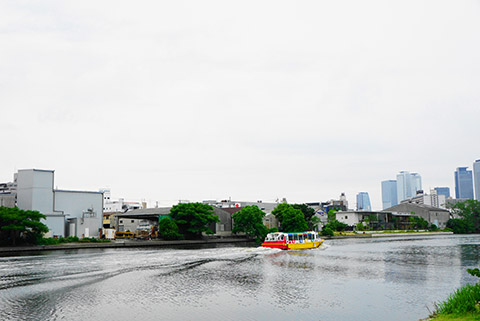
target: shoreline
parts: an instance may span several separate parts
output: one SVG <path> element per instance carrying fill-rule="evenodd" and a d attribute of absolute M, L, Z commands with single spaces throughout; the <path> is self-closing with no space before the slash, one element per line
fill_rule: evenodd
<path fill-rule="evenodd" d="M 177 246 L 200 245 L 238 243 L 245 243 L 254 242 L 250 239 L 244 238 L 220 238 L 218 239 L 186 240 L 176 240 L 172 241 L 156 240 L 113 240 L 109 242 L 89 243 L 66 243 L 50 245 L 42 245 L 20 246 L 16 247 L 10 246 L 0 247 L 0 255 L 5 254 L 12 254 L 26 252 L 31 252 L 63 250 L 84 249 L 116 248 L 164 247 Z"/>
<path fill-rule="evenodd" d="M 211 238 L 213 239 L 191 240 L 177 240 L 173 241 L 155 240 L 113 240 L 110 242 L 88 243 L 67 243 L 51 245 L 42 245 L 20 246 L 17 247 L 9 246 L 0 247 L 0 255 L 7 254 L 13 254 L 27 252 L 32 252 L 83 249 L 118 248 L 164 247 L 170 247 L 195 245 L 222 244 L 251 243 L 255 241 L 247 238 Z M 370 233 L 353 235 L 321 236 L 324 240 L 355 238 L 371 238 L 394 237 L 426 236 L 449 235 L 453 235 L 453 232 L 419 232 L 415 233 Z"/>
<path fill-rule="evenodd" d="M 394 237 L 417 236 L 423 236 L 446 235 L 452 235 L 455 233 L 451 232 L 403 232 L 399 233 L 370 233 L 351 235 L 347 235 L 325 236 L 321 236 L 322 238 L 327 239 L 332 239 L 353 238 L 369 238 Z"/>

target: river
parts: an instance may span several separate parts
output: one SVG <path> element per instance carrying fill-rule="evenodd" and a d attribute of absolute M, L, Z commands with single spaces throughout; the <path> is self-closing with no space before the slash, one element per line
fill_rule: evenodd
<path fill-rule="evenodd" d="M 251 247 L 231 247 L 224 245 L 214 248 L 180 249 L 98 249 L 42 252 L 29 255 L 0 257 L 0 308 L 2 320 L 266 320 L 366 320 L 418 320 L 427 316 L 434 308 L 434 303 L 444 300 L 459 286 L 478 281 L 467 273 L 466 268 L 480 267 L 480 235 L 470 236 L 446 235 L 442 236 L 414 236 L 362 239 L 346 239 L 328 240 L 318 250 L 288 251 Z"/>

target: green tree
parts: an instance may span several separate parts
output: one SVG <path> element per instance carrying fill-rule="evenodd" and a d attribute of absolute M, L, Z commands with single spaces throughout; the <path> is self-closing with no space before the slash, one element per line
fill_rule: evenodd
<path fill-rule="evenodd" d="M 175 240 L 181 238 L 182 235 L 178 232 L 179 230 L 177 225 L 172 219 L 168 217 L 164 217 L 164 218 L 160 220 L 158 227 L 158 232 L 160 237 L 165 240 Z"/>
<path fill-rule="evenodd" d="M 468 234 L 473 233 L 473 226 L 471 223 L 464 219 L 457 218 L 455 219 L 449 219 L 446 224 L 446 227 L 450 229 L 456 234 Z"/>
<path fill-rule="evenodd" d="M 345 229 L 348 225 L 337 220 L 336 218 L 337 210 L 333 209 L 330 209 L 327 214 L 327 224 L 323 227 L 322 231 L 326 228 L 332 231 L 344 231 Z"/>
<path fill-rule="evenodd" d="M 429 225 L 428 220 L 427 222 L 424 218 L 416 216 L 412 216 L 414 217 L 409 217 L 409 221 L 414 224 L 412 224 L 414 229 L 427 229 Z"/>
<path fill-rule="evenodd" d="M 179 228 L 179 232 L 187 239 L 197 239 L 201 238 L 203 232 L 210 234 L 213 232 L 208 227 L 210 223 L 219 222 L 219 218 L 213 214 L 214 212 L 213 208 L 209 205 L 200 203 L 182 203 L 172 207 L 170 211 L 170 215 Z"/>
<path fill-rule="evenodd" d="M 296 209 L 291 205 L 284 203 L 277 206 L 272 212 L 280 222 L 282 231 L 287 232 L 300 232 L 308 230 L 308 227 L 303 214 L 301 210 Z"/>
<path fill-rule="evenodd" d="M 45 220 L 46 216 L 37 211 L 25 210 L 14 208 L 0 207 L 0 240 L 2 243 L 14 245 L 24 242 L 35 244 L 42 238 L 43 233 L 47 233 L 49 230 L 47 226 L 39 221 L 44 218 Z"/>
<path fill-rule="evenodd" d="M 263 218 L 266 214 L 255 205 L 245 207 L 238 212 L 233 214 L 234 226 L 233 231 L 234 233 L 241 232 L 245 233 L 249 237 L 255 237 L 257 242 L 257 243 L 263 241 L 268 231 L 267 227 L 263 223 Z"/>
<path fill-rule="evenodd" d="M 287 211 L 284 213 L 282 225 L 285 232 L 298 232 L 307 231 L 308 227 L 302 212 L 300 210 L 292 208 Z"/>
<path fill-rule="evenodd" d="M 329 222 L 325 225 L 324 229 L 327 228 L 331 229 L 333 231 L 345 231 L 345 230 L 348 225 L 339 221 L 335 219 L 335 220 Z"/>
<path fill-rule="evenodd" d="M 465 200 L 467 201 L 456 203 L 452 208 L 452 213 L 458 215 L 461 219 L 465 220 L 467 228 L 465 233 L 480 233 L 480 201 L 476 200 Z"/>
<path fill-rule="evenodd" d="M 334 234 L 333 230 L 329 227 L 325 226 L 322 230 L 321 234 L 324 236 L 334 236 Z"/>
<path fill-rule="evenodd" d="M 306 221 L 308 230 L 314 230 L 315 224 L 315 210 L 312 208 L 305 204 L 293 204 L 292 206 L 296 209 L 300 210 L 303 213 L 305 221 Z"/>
<path fill-rule="evenodd" d="M 278 204 L 272 212 L 272 213 L 277 219 L 280 223 L 282 225 L 284 213 L 292 206 L 286 203 L 281 203 L 279 204 Z"/>
<path fill-rule="evenodd" d="M 327 222 L 333 221 L 336 220 L 336 215 L 337 211 L 333 209 L 330 209 L 327 214 Z"/>

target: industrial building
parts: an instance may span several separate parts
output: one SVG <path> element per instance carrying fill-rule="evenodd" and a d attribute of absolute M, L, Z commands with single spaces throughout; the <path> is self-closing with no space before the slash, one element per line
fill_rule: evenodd
<path fill-rule="evenodd" d="M 54 170 L 29 169 L 24 170 L 19 170 L 16 175 L 17 193 L 17 207 L 24 210 L 34 210 L 38 211 L 46 216 L 44 222 L 50 230 L 46 236 L 55 237 L 77 236 L 78 237 L 98 237 L 101 231 L 103 215 L 103 194 L 100 192 L 64 190 L 54 189 Z"/>

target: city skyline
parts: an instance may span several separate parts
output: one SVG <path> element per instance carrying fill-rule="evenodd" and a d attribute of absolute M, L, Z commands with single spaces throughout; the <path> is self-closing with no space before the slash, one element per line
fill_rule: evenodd
<path fill-rule="evenodd" d="M 15 170 L 32 168 L 56 170 L 55 183 L 61 189 L 86 190 L 111 189 L 113 197 L 146 201 L 150 204 L 169 205 L 182 200 L 229 199 L 273 201 L 284 198 L 293 203 L 336 199 L 344 191 L 353 209 L 356 193 L 369 192 L 372 209 L 382 209 L 381 181 L 392 179 L 402 170 L 420 173 L 424 190 L 440 186 L 454 187 L 453 171 L 459 166 L 471 166 L 480 155 L 472 141 L 479 136 L 480 102 L 480 44 L 478 40 L 480 5 L 477 1 L 375 1 L 306 2 L 270 1 L 231 3 L 219 1 L 154 2 L 141 0 L 135 3 L 81 1 L 68 4 L 55 0 L 28 5 L 13 1 L 2 3 L 0 13 L 0 133 L 3 139 L 0 167 L 0 182 L 12 181 Z"/>

